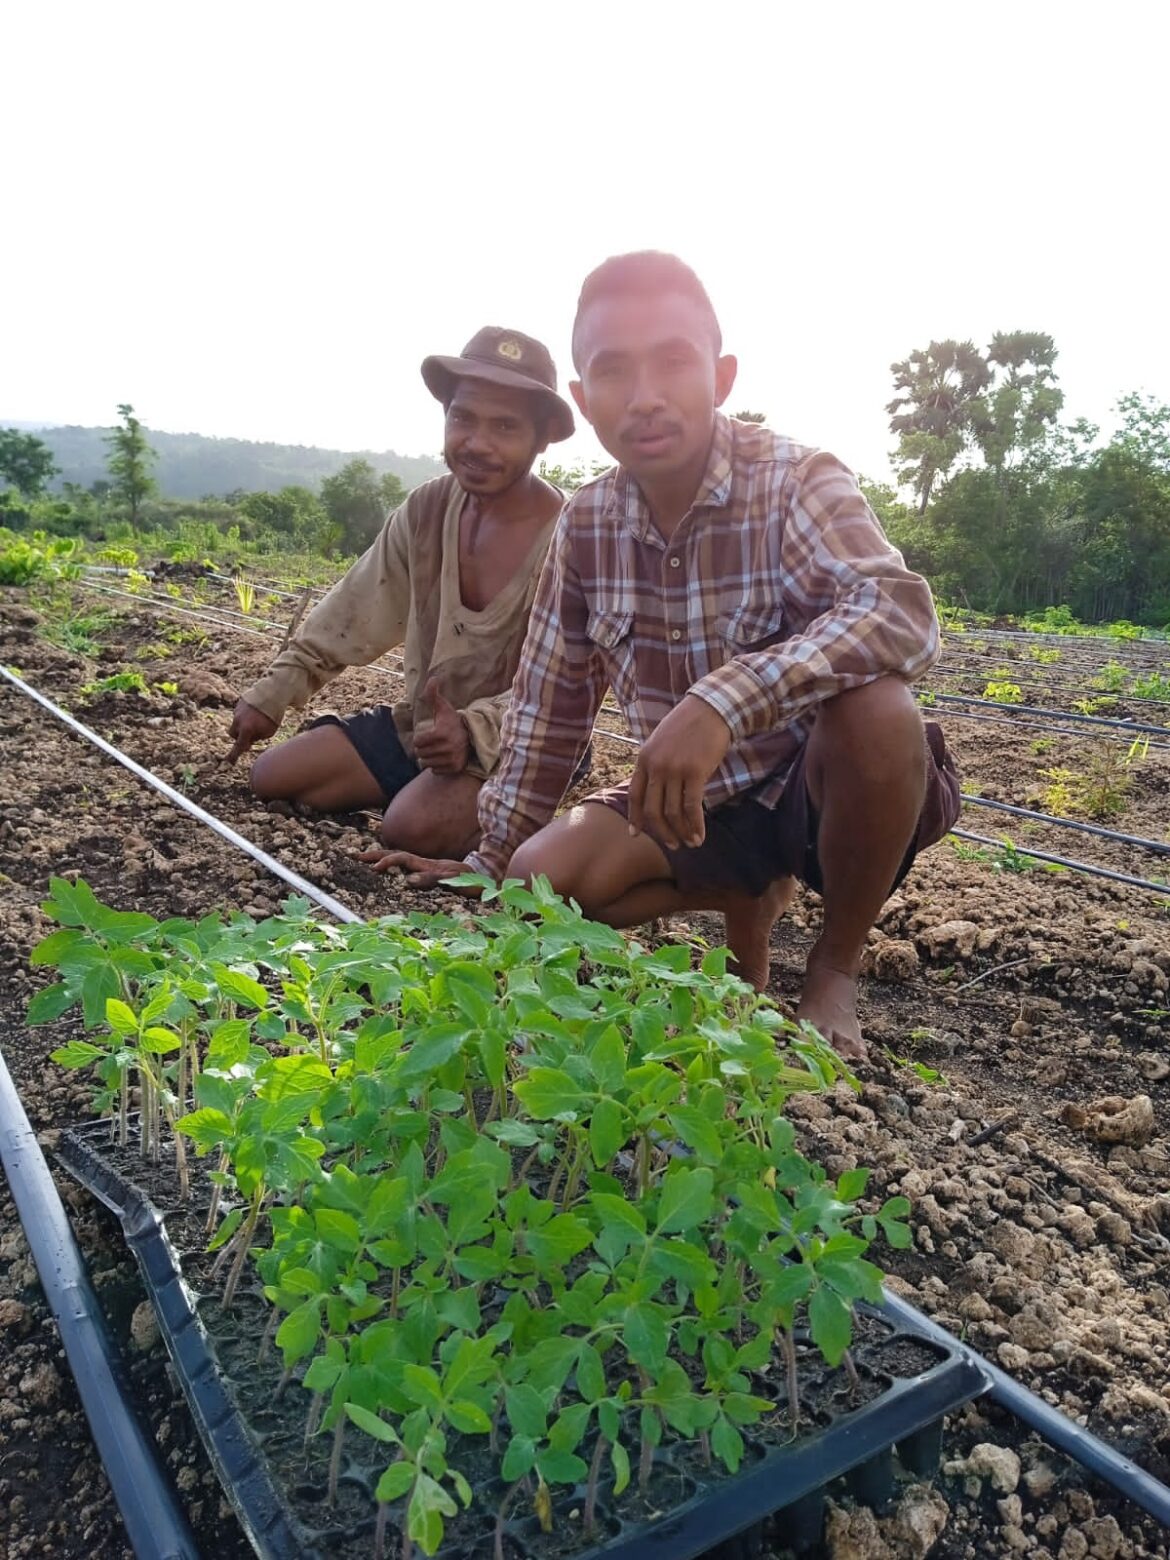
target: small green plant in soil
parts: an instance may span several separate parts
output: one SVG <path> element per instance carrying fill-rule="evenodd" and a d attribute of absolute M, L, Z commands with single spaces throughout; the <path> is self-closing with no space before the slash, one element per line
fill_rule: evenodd
<path fill-rule="evenodd" d="M 238 575 L 232 582 L 236 598 L 241 612 L 249 615 L 253 610 L 255 599 L 255 588 L 252 582 Z"/>
<path fill-rule="evenodd" d="M 1116 697 L 1109 695 L 1102 695 L 1096 697 L 1074 700 L 1072 706 L 1073 711 L 1080 714 L 1089 715 L 1105 714 L 1116 709 L 1118 702 Z"/>
<path fill-rule="evenodd" d="M 1143 677 L 1135 678 L 1131 692 L 1142 698 L 1166 702 L 1170 702 L 1170 677 L 1156 672 Z"/>
<path fill-rule="evenodd" d="M 26 585 L 34 581 L 76 574 L 77 566 L 73 560 L 78 546 L 76 539 L 69 537 L 47 537 L 44 532 L 36 531 L 28 539 L 5 531 L 0 542 L 0 585 Z"/>
<path fill-rule="evenodd" d="M 983 695 L 985 699 L 998 703 L 1007 704 L 1018 704 L 1023 702 L 1022 689 L 1018 684 L 1007 680 L 997 680 L 993 679 L 986 684 Z"/>
<path fill-rule="evenodd" d="M 366 1436 L 365 1461 L 381 1455 L 375 1556 L 394 1521 L 403 1553 L 436 1551 L 448 1521 L 473 1499 L 468 1473 L 478 1446 L 507 1488 L 496 1524 L 520 1501 L 551 1525 L 556 1487 L 583 1486 L 580 1532 L 595 1537 L 599 1489 L 618 1502 L 628 1486 L 648 1489 L 659 1444 L 690 1443 L 703 1462 L 739 1468 L 747 1428 L 778 1419 L 794 1435 L 800 1420 L 797 1331 L 805 1329 L 827 1362 L 847 1364 L 855 1302 L 880 1298 L 880 1271 L 866 1255 L 877 1236 L 908 1246 L 906 1198 L 863 1211 L 866 1169 L 831 1178 L 799 1152 L 784 1106 L 794 1092 L 823 1089 L 849 1073 L 813 1029 L 797 1026 L 727 971 L 727 950 L 707 951 L 697 968 L 683 945 L 649 951 L 562 903 L 545 884 L 488 886 L 477 917 L 412 914 L 339 929 L 313 921 L 303 900 L 259 924 L 244 915 L 160 922 L 100 905 L 86 886 L 55 880 L 47 911 L 61 926 L 33 954 L 61 978 L 32 999 L 30 1021 L 52 1020 L 78 1007 L 92 1038 L 61 1047 L 57 1061 L 96 1072 L 98 1104 L 124 1138 L 132 1089 L 142 1091 L 144 1148 L 153 1155 L 168 1122 L 213 1165 L 212 1241 L 228 1307 L 252 1261 L 271 1309 L 267 1333 L 309 1395 L 305 1434 L 331 1437 L 327 1500 L 335 1501 L 346 1435 Z"/>
<path fill-rule="evenodd" d="M 1127 668 L 1115 661 L 1108 661 L 1092 680 L 1092 686 L 1114 694 L 1126 691 L 1131 679 L 1131 675 Z"/>
<path fill-rule="evenodd" d="M 1056 647 L 1048 648 L 1037 646 L 1028 646 L 1025 652 L 1027 658 L 1039 664 L 1053 664 L 1061 660 L 1061 652 Z"/>
<path fill-rule="evenodd" d="M 108 692 L 131 692 L 145 695 L 149 691 L 143 674 L 138 671 L 128 669 L 83 685 L 80 691 L 82 698 L 92 698 Z"/>

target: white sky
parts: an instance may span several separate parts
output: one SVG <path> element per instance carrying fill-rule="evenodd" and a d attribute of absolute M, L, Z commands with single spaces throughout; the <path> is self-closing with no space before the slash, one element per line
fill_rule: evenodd
<path fill-rule="evenodd" d="M 871 476 L 887 474 L 889 363 L 933 338 L 1035 328 L 1055 335 L 1067 412 L 1111 424 L 1110 404 L 1132 388 L 1170 399 L 1165 62 L 1170 41 L 1170 8 L 1160 2 L 865 0 L 829 3 L 567 0 L 526 3 L 163 0 L 39 1 L 6 9 L 0 135 L 5 156 L 0 418 L 110 424 L 122 399 L 152 428 L 334 446 L 437 452 L 442 418 L 417 374 L 426 352 L 456 352 L 481 323 L 512 325 L 548 341 L 567 382 L 571 315 L 583 275 L 608 254 L 649 245 L 678 251 L 706 280 L 741 372 L 727 407 L 765 410 L 773 427 L 828 448 Z M 590 457 L 597 446 L 580 438 L 562 452 Z"/>

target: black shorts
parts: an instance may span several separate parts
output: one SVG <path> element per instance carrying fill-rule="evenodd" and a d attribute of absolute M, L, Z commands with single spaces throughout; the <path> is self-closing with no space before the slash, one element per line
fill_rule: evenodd
<path fill-rule="evenodd" d="M 377 705 L 343 718 L 330 713 L 312 721 L 307 729 L 313 729 L 328 724 L 337 725 L 351 741 L 358 754 L 382 790 L 386 803 L 421 773 L 420 767 L 403 748 L 390 705 Z"/>
<path fill-rule="evenodd" d="M 716 889 L 741 891 L 757 898 L 778 878 L 793 875 L 819 894 L 823 885 L 817 846 L 819 820 L 808 790 L 805 771 L 806 747 L 791 765 L 779 803 L 771 810 L 751 798 L 723 805 L 705 814 L 705 837 L 701 846 L 670 848 L 656 839 L 670 866 L 674 883 L 685 892 Z M 892 893 L 908 873 L 918 852 L 942 838 L 956 822 L 961 807 L 959 777 L 938 724 L 926 723 L 925 738 L 928 755 L 927 784 L 918 827 L 891 886 Z M 584 800 L 604 804 L 628 818 L 628 784 L 605 789 Z"/>

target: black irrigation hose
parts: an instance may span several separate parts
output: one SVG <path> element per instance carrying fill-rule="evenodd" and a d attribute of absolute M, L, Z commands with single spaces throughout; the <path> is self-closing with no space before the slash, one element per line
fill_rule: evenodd
<path fill-rule="evenodd" d="M 1129 1459 L 1014 1380 L 1000 1368 L 973 1349 L 968 1353 L 991 1380 L 990 1398 L 1041 1434 L 1048 1442 L 1118 1490 L 1162 1524 L 1170 1528 L 1170 1489 Z M 938 1341 L 954 1348 L 955 1338 L 925 1314 L 887 1289 L 884 1294 L 885 1304 L 894 1315 L 919 1328 Z"/>
<path fill-rule="evenodd" d="M 198 1560 L 198 1550 L 179 1502 L 156 1457 L 154 1444 L 137 1419 L 125 1392 L 125 1373 L 112 1342 L 57 1189 L 4 1060 L 0 1054 L 0 1155 L 19 1217 L 64 1348 L 93 1437 L 137 1560 Z"/>
<path fill-rule="evenodd" d="M 1122 873 L 1056 855 L 1013 844 L 1012 848 L 1017 854 L 1056 865 L 1081 874 L 1099 877 L 1154 893 L 1165 898 L 1170 898 L 1170 882 L 1159 882 Z M 952 837 L 999 849 L 1003 849 L 1003 840 L 955 828 L 949 831 Z"/>
<path fill-rule="evenodd" d="M 963 695 L 932 693 L 931 697 L 934 702 L 969 704 L 1058 718 L 1062 721 L 1124 730 L 1166 738 L 1170 738 L 1170 727 L 1163 725 L 1134 722 L 1070 712 L 1056 711 L 1043 707 Z"/>
<path fill-rule="evenodd" d="M 962 793 L 961 798 L 964 804 L 998 810 L 1036 823 L 1067 828 L 1116 842 L 1141 848 L 1170 858 L 1170 844 L 1127 834 L 1089 823 L 1040 812 L 990 799 Z"/>
<path fill-rule="evenodd" d="M 1166 1525 L 1170 1525 L 1170 1490 L 1083 1428 L 1072 1422 L 974 1351 L 967 1351 L 993 1382 L 991 1395 L 1009 1411 L 1040 1431 L 1052 1443 Z M 8 680 L 101 749 L 255 859 L 276 869 L 287 880 L 294 876 L 259 849 L 128 758 L 5 669 L 0 669 Z M 156 1493 L 149 1474 L 138 1473 L 127 1498 L 136 1528 L 143 1528 L 145 1548 L 135 1547 L 142 1560 L 198 1559 L 194 1548 L 159 1548 L 158 1541 L 169 1542 L 169 1530 L 154 1510 L 144 1514 L 133 1503 L 142 1500 L 143 1488 L 149 1497 Z M 885 1301 L 892 1311 L 953 1347 L 956 1341 L 921 1311 L 886 1290 Z M 24 1119 L 29 1139 L 32 1135 L 18 1098 L 0 1058 L 0 1118 Z M 361 919 L 301 878 L 297 880 L 301 890 L 346 922 Z M 1145 887 L 1162 887 L 1073 863 L 1068 864 Z M 50 1177 L 38 1147 L 31 1139 L 46 1178 Z M 92 1299 L 85 1320 L 91 1324 L 97 1305 Z M 0 1135 L 0 1146 L 7 1148 L 14 1133 Z M 11 1104 L 2 1089 L 6 1081 Z M 952 831 L 964 838 L 982 838 Z M 85 1283 L 84 1268 L 79 1279 Z"/>
<path fill-rule="evenodd" d="M 1035 730 L 1069 738 L 1082 735 L 1056 724 L 1063 716 L 1059 711 L 1047 711 L 1051 718 L 1046 721 L 1031 721 L 1023 718 L 989 715 L 976 710 L 954 709 L 943 710 L 932 708 L 934 694 L 919 695 L 920 707 L 927 713 L 932 713 L 942 719 L 960 719 L 1007 726 L 1017 730 Z M 1170 751 L 1170 742 L 1160 742 L 1150 739 L 1148 744 L 1151 751 Z M 1101 738 L 1102 742 L 1124 743 L 1124 738 L 1104 733 Z"/>
<path fill-rule="evenodd" d="M 313 900 L 336 919 L 345 922 L 358 922 L 362 917 L 258 847 L 100 736 L 6 668 L 0 665 L 0 676 L 106 755 L 122 765 L 176 806 L 209 827 L 227 842 L 242 851 L 297 892 Z"/>

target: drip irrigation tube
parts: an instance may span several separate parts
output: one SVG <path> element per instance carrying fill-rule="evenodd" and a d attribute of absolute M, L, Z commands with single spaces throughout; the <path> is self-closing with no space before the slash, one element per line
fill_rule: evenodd
<path fill-rule="evenodd" d="M 1135 722 L 1063 711 L 1054 711 L 1045 707 L 980 698 L 974 696 L 934 693 L 931 698 L 938 703 L 961 703 L 1058 718 L 1062 721 L 1117 729 L 1152 735 L 1164 738 L 1170 737 L 1170 728 L 1164 725 Z"/>
<path fill-rule="evenodd" d="M 982 807 L 1004 812 L 1037 823 L 1067 828 L 1116 842 L 1142 848 L 1157 854 L 1170 857 L 1170 844 L 1165 843 L 1108 829 L 1098 825 L 1048 814 L 982 797 L 961 793 L 961 800 L 966 805 Z"/>
<path fill-rule="evenodd" d="M 33 700 L 73 731 L 126 768 L 176 806 L 209 827 L 222 838 L 298 892 L 311 899 L 336 919 L 348 923 L 358 923 L 362 918 L 340 902 L 287 867 L 97 734 L 5 667 L 0 666 L 0 675 L 17 690 Z"/>
<path fill-rule="evenodd" d="M 1012 847 L 1018 854 L 1056 865 L 1081 874 L 1099 877 L 1154 893 L 1163 897 L 1170 897 L 1170 883 L 1150 880 L 1029 848 L 1013 844 Z M 996 848 L 1002 848 L 1004 841 L 995 838 L 955 828 L 949 831 L 954 838 Z"/>
<path fill-rule="evenodd" d="M 1007 1375 L 1002 1369 L 965 1345 L 961 1345 L 991 1380 L 990 1398 L 1041 1434 L 1046 1440 L 1084 1467 L 1099 1476 L 1165 1526 L 1170 1527 L 1170 1489 L 1132 1461 Z M 884 1293 L 885 1303 L 893 1315 L 919 1328 L 938 1341 L 954 1347 L 954 1337 L 924 1313 L 887 1289 Z"/>
<path fill-rule="evenodd" d="M 90 1428 L 137 1560 L 198 1560 L 198 1549 L 178 1501 L 156 1458 L 153 1445 L 134 1414 L 124 1391 L 124 1374 L 55 1185 L 7 1067 L 0 1054 L 0 1156 L 43 1289 L 56 1323 Z"/>
<path fill-rule="evenodd" d="M 923 695 L 919 696 L 920 708 L 942 720 L 960 719 L 1008 726 L 1017 731 L 1026 730 L 1041 731 L 1070 738 L 1082 735 L 1057 724 L 1064 717 L 1061 711 L 1048 711 L 1049 719 L 1045 721 L 1033 721 L 1005 716 L 1000 717 L 973 710 L 957 709 L 935 709 L 932 701 L 938 696 L 928 693 L 924 697 L 931 702 L 923 702 Z M 1170 751 L 1170 742 L 1159 742 L 1150 738 L 1149 745 L 1151 751 Z M 1102 742 L 1124 743 L 1125 738 L 1103 733 L 1101 737 Z"/>

